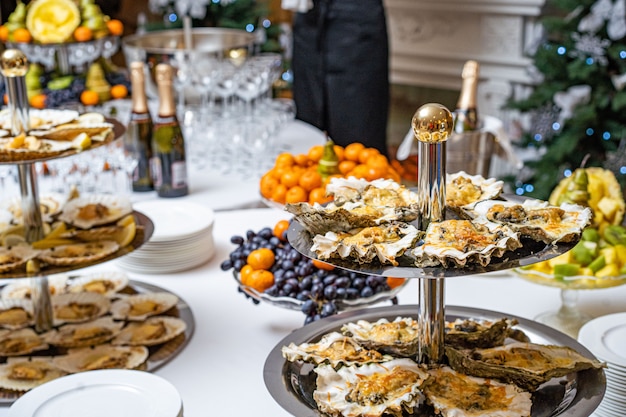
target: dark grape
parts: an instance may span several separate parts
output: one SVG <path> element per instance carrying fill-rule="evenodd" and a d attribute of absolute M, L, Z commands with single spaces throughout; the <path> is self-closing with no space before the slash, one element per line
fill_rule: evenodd
<path fill-rule="evenodd" d="M 220 268 L 225 271 L 226 271 L 233 268 L 233 264 L 230 258 L 221 263 Z"/>
<path fill-rule="evenodd" d="M 244 239 L 243 237 L 238 235 L 235 235 L 230 238 L 230 242 L 234 244 L 241 245 L 244 243 Z"/>

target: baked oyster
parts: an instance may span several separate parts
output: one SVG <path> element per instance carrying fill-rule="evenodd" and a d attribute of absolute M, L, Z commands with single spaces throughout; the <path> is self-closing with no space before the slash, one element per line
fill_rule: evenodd
<path fill-rule="evenodd" d="M 71 225 L 84 229 L 88 229 L 92 227 L 114 222 L 131 213 L 132 211 L 132 205 L 129 199 L 124 197 L 109 195 L 85 195 L 71 200 L 64 206 L 59 219 Z"/>
<path fill-rule="evenodd" d="M 31 299 L 32 284 L 26 280 L 17 280 L 19 281 L 12 282 L 3 287 L 0 293 L 0 298 L 4 300 L 15 299 L 24 299 L 28 300 Z M 68 276 L 63 274 L 58 274 L 54 275 L 51 275 L 47 277 L 50 295 L 56 295 L 64 293 Z"/>
<path fill-rule="evenodd" d="M 149 354 L 148 349 L 144 346 L 113 346 L 109 344 L 104 344 L 93 347 L 87 347 L 70 349 L 66 355 L 58 356 L 53 359 L 53 363 L 58 367 L 64 371 L 70 373 L 102 369 L 135 369 L 145 362 Z"/>
<path fill-rule="evenodd" d="M 162 316 L 155 316 L 147 319 L 141 322 L 131 322 L 125 326 L 112 342 L 113 345 L 136 345 L 151 346 L 164 343 L 175 338 L 186 330 L 186 325 L 184 321 L 176 317 Z"/>
<path fill-rule="evenodd" d="M 66 373 L 54 365 L 50 357 L 39 357 L 23 358 L 13 357 L 8 359 L 5 364 L 0 365 L 0 388 L 13 391 L 28 391 L 44 383 L 65 375 Z"/>
<path fill-rule="evenodd" d="M 110 298 L 114 297 L 117 293 L 128 285 L 128 277 L 124 272 L 110 271 L 106 271 L 102 272 L 97 272 L 77 277 L 68 282 L 68 292 L 72 293 L 87 292 L 93 292 L 98 293 Z"/>
<path fill-rule="evenodd" d="M 53 219 L 61 210 L 63 206 L 67 202 L 67 197 L 59 193 L 48 193 L 38 197 L 42 221 L 45 222 L 50 223 Z M 8 200 L 3 203 L 3 208 L 12 214 L 12 222 L 15 224 L 23 224 L 22 213 L 22 202 L 21 198 L 17 197 L 12 199 Z"/>
<path fill-rule="evenodd" d="M 499 258 L 506 252 L 521 247 L 518 234 L 506 226 L 493 223 L 478 224 L 468 220 L 445 220 L 441 222 L 433 222 L 428 225 L 424 238 L 412 252 L 416 259 L 416 266 L 435 266 L 440 264 L 445 267 L 462 267 L 468 264 L 474 264 L 484 266 L 488 265 L 492 258 Z"/>
<path fill-rule="evenodd" d="M 418 350 L 418 336 L 419 330 L 417 321 L 408 317 L 398 317 L 392 321 L 382 318 L 375 322 L 371 322 L 364 320 L 360 320 L 344 324 L 341 328 L 341 332 L 346 335 L 351 337 L 365 348 L 377 350 L 381 352 L 403 357 L 412 357 L 416 355 Z"/>
<path fill-rule="evenodd" d="M 457 372 L 446 366 L 428 370 L 430 376 L 424 386 L 423 391 L 426 397 L 426 401 L 433 406 L 437 415 L 444 417 L 483 417 L 487 416 L 508 417 L 531 417 L 532 402 L 530 393 L 521 389 L 515 385 L 502 383 L 492 380 L 465 375 Z"/>
<path fill-rule="evenodd" d="M 294 215 L 294 219 L 300 223 L 307 230 L 313 234 L 323 234 L 329 231 L 346 232 L 355 228 L 371 227 L 394 221 L 409 222 L 416 219 L 418 214 L 418 195 L 407 188 L 391 180 L 382 179 L 371 181 L 351 177 L 347 178 L 332 178 L 326 188 L 326 192 L 334 197 L 334 201 L 324 205 L 303 203 L 287 204 L 284 208 Z"/>
<path fill-rule="evenodd" d="M 465 374 L 485 378 L 494 378 L 507 383 L 512 383 L 529 391 L 534 391 L 542 384 L 553 378 L 564 376 L 570 373 L 593 368 L 602 368 L 607 365 L 599 361 L 585 357 L 570 347 L 519 342 L 515 342 L 506 345 L 483 349 L 475 349 L 461 350 L 445 345 L 445 354 L 451 367 L 456 371 Z"/>
<path fill-rule="evenodd" d="M 419 231 L 412 225 L 403 223 L 389 223 L 378 226 L 367 227 L 360 229 L 354 229 L 349 232 L 336 232 L 330 231 L 323 235 L 314 235 L 311 251 L 316 253 L 317 258 L 321 260 L 340 259 L 350 259 L 360 263 L 369 263 L 376 259 L 382 264 L 398 265 L 397 258 L 403 255 L 406 250 L 412 247 L 419 235 Z"/>
<path fill-rule="evenodd" d="M 105 258 L 118 250 L 119 246 L 116 242 L 107 240 L 90 242 L 75 243 L 57 246 L 41 251 L 37 257 L 48 264 L 59 266 L 64 266 L 77 265 L 96 261 Z"/>
<path fill-rule="evenodd" d="M 20 299 L 11 299 L 9 300 L 0 300 L 0 328 L 11 329 L 13 330 L 27 327 L 34 324 L 33 310 L 33 306 L 30 300 Z"/>
<path fill-rule="evenodd" d="M 298 345 L 291 343 L 287 346 L 282 346 L 282 354 L 289 362 L 294 362 L 299 360 L 316 364 L 325 363 L 329 363 L 333 368 L 343 364 L 348 365 L 369 363 L 376 362 L 385 362 L 394 358 L 389 355 L 384 355 L 375 350 L 366 349 L 350 337 L 345 336 L 338 332 L 332 332 L 325 335 L 316 343 L 305 343 Z"/>
<path fill-rule="evenodd" d="M 42 337 L 36 333 L 32 328 L 24 328 L 17 330 L 0 330 L 0 356 L 18 356 L 30 354 L 30 353 L 47 349 L 49 347 Z"/>
<path fill-rule="evenodd" d="M 109 311 L 111 304 L 110 300 L 104 296 L 96 293 L 85 292 L 83 293 L 68 293 L 52 296 L 51 299 L 54 320 L 55 324 L 72 323 L 78 323 L 92 320 L 105 314 Z"/>
<path fill-rule="evenodd" d="M 382 363 L 366 364 L 358 366 L 343 366 L 336 370 L 331 365 L 319 365 L 313 370 L 317 374 L 316 381 L 316 388 L 312 395 L 319 410 L 328 415 L 335 416 L 354 417 L 361 416 L 376 417 L 385 415 L 400 417 L 405 411 L 410 413 L 421 404 L 423 397 L 421 388 L 428 376 L 428 372 L 413 361 L 407 358 L 401 358 Z"/>
<path fill-rule="evenodd" d="M 512 328 L 517 324 L 517 320 L 512 320 L 505 318 L 496 321 L 484 320 L 462 319 L 458 319 L 452 322 L 446 322 L 444 328 L 446 345 L 450 346 L 457 349 L 484 348 L 499 346 L 504 344 L 507 338 L 511 338 L 515 340 L 528 342 L 529 338 L 521 330 Z"/>
<path fill-rule="evenodd" d="M 142 321 L 151 316 L 162 314 L 176 305 L 178 301 L 178 297 L 173 294 L 164 292 L 156 292 L 152 293 L 130 295 L 115 301 L 111 307 L 111 313 L 114 319 L 121 320 L 138 321 Z"/>
<path fill-rule="evenodd" d="M 491 222 L 505 224 L 522 235 L 546 243 L 569 242 L 581 235 L 582 231 L 591 221 L 592 213 L 589 208 L 573 204 L 565 203 L 558 207 L 551 205 L 547 202 L 538 200 L 526 200 L 522 204 L 508 201 L 484 201 L 477 204 L 468 212 L 475 222 Z"/>
<path fill-rule="evenodd" d="M 446 206 L 453 209 L 466 208 L 470 208 L 479 201 L 494 199 L 501 194 L 503 187 L 503 182 L 491 177 L 487 179 L 480 175 L 470 175 L 463 171 L 451 174 L 446 174 Z"/>
<path fill-rule="evenodd" d="M 37 257 L 41 252 L 33 248 L 27 244 L 20 244 L 10 247 L 4 247 L 0 246 L 0 273 L 2 273 L 16 270 L 25 265 L 28 261 Z"/>
<path fill-rule="evenodd" d="M 58 329 L 52 330 L 44 334 L 44 338 L 50 345 L 68 348 L 73 348 L 91 346 L 106 343 L 115 337 L 120 331 L 124 324 L 123 322 L 116 322 L 109 316 L 105 316 L 88 322 L 75 324 L 67 324 L 59 327 Z"/>

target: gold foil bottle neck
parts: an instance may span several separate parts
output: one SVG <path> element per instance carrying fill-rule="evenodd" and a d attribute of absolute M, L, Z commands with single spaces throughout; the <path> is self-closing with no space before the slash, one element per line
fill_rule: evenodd
<path fill-rule="evenodd" d="M 469 109 L 476 108 L 476 97 L 479 74 L 480 66 L 478 62 L 473 60 L 469 60 L 464 65 L 462 72 L 462 77 L 463 81 L 460 95 L 457 104 L 457 109 L 465 110 Z"/>
<path fill-rule="evenodd" d="M 136 61 L 131 63 L 130 68 L 130 73 L 132 93 L 132 112 L 140 114 L 147 113 L 148 111 L 147 100 L 145 90 L 145 78 L 144 69 L 145 67 L 143 62 Z"/>
<path fill-rule="evenodd" d="M 158 89 L 159 103 L 159 108 L 158 115 L 161 117 L 166 117 L 175 116 L 176 112 L 172 87 L 173 73 L 173 68 L 167 64 L 157 64 L 155 72 L 155 77 Z"/>

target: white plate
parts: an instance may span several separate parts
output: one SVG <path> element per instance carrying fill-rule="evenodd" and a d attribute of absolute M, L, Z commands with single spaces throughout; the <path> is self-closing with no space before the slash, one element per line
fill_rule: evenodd
<path fill-rule="evenodd" d="M 136 203 L 133 208 L 149 217 L 154 225 L 154 231 L 150 241 L 155 242 L 176 239 L 182 239 L 186 237 L 193 236 L 197 233 L 210 228 L 214 221 L 214 214 L 212 210 L 204 206 L 194 203 L 176 200 L 159 200 L 157 201 L 148 201 Z"/>
<path fill-rule="evenodd" d="M 124 416 L 161 417 L 182 417 L 182 400 L 176 388 L 166 380 L 148 372 L 129 370 L 95 370 L 62 377 L 42 385 L 28 392 L 13 403 L 9 410 L 8 417 L 36 416 L 41 417 L 101 417 Z"/>
<path fill-rule="evenodd" d="M 626 313 L 618 313 L 604 316 L 591 320 L 582 327 L 579 333 L 578 340 L 597 356 L 608 362 L 615 364 L 621 367 L 626 367 L 626 328 Z"/>

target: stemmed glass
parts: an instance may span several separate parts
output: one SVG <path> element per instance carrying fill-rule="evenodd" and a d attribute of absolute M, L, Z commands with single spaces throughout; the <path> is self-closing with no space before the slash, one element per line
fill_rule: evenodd
<path fill-rule="evenodd" d="M 2 195 L 6 195 L 6 180 L 9 178 L 14 176 L 16 174 L 14 173 L 15 167 L 13 166 L 8 166 L 0 165 L 0 187 L 1 193 Z"/>
<path fill-rule="evenodd" d="M 178 100 L 177 103 L 177 113 L 181 115 L 184 110 L 186 99 L 185 89 L 191 84 L 192 78 L 192 69 L 190 59 L 189 51 L 176 51 L 174 57 L 171 61 L 171 65 L 175 71 L 175 76 L 173 81 L 173 85 L 177 95 Z"/>

